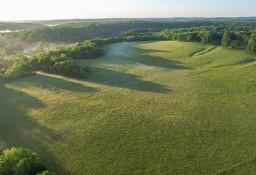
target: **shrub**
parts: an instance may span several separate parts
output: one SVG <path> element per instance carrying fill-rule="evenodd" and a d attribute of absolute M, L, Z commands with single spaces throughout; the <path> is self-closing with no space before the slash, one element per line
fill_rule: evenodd
<path fill-rule="evenodd" d="M 250 53 L 255 53 L 256 51 L 256 33 L 253 33 L 253 35 L 252 33 L 248 42 L 247 49 Z"/>
<path fill-rule="evenodd" d="M 27 76 L 33 74 L 35 71 L 34 67 L 33 67 L 28 58 L 24 57 L 20 59 L 19 59 L 11 66 L 7 69 L 4 75 L 5 78 L 8 79 L 15 79 Z"/>
<path fill-rule="evenodd" d="M 38 173 L 46 170 L 45 166 L 44 166 L 39 157 L 37 153 L 33 152 L 30 150 L 22 148 L 13 148 L 5 150 L 4 150 L 1 156 L 0 157 L 0 174 L 3 175 L 34 175 Z"/>
<path fill-rule="evenodd" d="M 224 32 L 224 34 L 221 41 L 221 45 L 224 47 L 228 47 L 229 46 L 231 41 L 230 34 L 226 32 L 225 34 Z"/>

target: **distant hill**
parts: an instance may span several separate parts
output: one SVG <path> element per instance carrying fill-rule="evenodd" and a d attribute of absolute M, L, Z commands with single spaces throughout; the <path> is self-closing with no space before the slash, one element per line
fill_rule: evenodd
<path fill-rule="evenodd" d="M 39 27 L 40 27 L 44 26 L 42 24 L 26 23 L 22 23 L 6 22 L 0 22 L 0 31 L 13 31 L 28 30 Z"/>
<path fill-rule="evenodd" d="M 190 27 L 206 26 L 215 25 L 219 25 L 223 24 L 219 22 L 199 21 L 184 22 L 172 21 L 166 22 L 162 21 L 158 22 L 154 21 L 132 20 L 123 20 L 119 21 L 115 21 L 95 22 L 75 23 L 49 27 L 45 27 L 37 28 L 23 32 L 15 33 L 21 40 L 31 42 L 43 41 L 44 42 L 81 42 L 85 40 L 97 38 L 101 38 L 114 37 L 121 35 L 129 30 L 134 29 L 154 29 L 154 31 L 160 31 L 164 29 L 168 29 Z"/>
<path fill-rule="evenodd" d="M 112 18 L 92 19 L 64 19 L 44 20 L 32 20 L 20 21 L 18 22 L 24 23 L 28 23 L 39 24 L 47 26 L 53 26 L 66 24 L 75 23 L 95 22 L 114 22 L 132 20 L 140 20 L 144 21 L 161 22 L 180 22 L 199 21 L 218 21 L 227 22 L 231 21 L 242 22 L 251 22 L 256 23 L 256 17 L 217 17 L 213 18 L 195 17 L 176 17 L 174 18 Z"/>
<path fill-rule="evenodd" d="M 81 23 L 98 22 L 115 22 L 127 20 L 134 20 L 130 18 L 124 18 L 126 19 L 120 18 L 121 19 L 117 18 L 104 18 L 106 19 L 102 18 L 104 19 L 63 19 L 47 20 L 33 20 L 19 21 L 22 22 L 37 24 L 40 24 L 46 26 L 54 26 L 68 24 Z"/>
<path fill-rule="evenodd" d="M 82 42 L 82 41 L 96 38 L 100 38 L 115 37 L 121 35 L 126 32 L 133 29 L 155 29 L 152 31 L 160 31 L 166 29 L 172 29 L 192 27 L 209 26 L 241 25 L 256 26 L 256 17 L 245 17 L 229 18 L 225 17 L 215 18 L 203 18 L 199 17 L 195 18 L 188 18 L 181 17 L 177 18 L 148 18 L 128 19 L 108 18 L 110 19 L 68 19 L 36 21 L 24 21 L 28 23 L 13 23 L 24 27 L 23 29 L 19 29 L 16 26 L 15 30 L 26 30 L 22 32 L 17 33 L 13 34 L 21 39 L 21 40 L 31 42 L 36 42 L 40 41 L 45 42 L 66 42 L 70 43 L 77 42 Z M 2 30 L 11 30 L 6 28 Z M 29 31 L 28 28 L 33 28 Z"/>

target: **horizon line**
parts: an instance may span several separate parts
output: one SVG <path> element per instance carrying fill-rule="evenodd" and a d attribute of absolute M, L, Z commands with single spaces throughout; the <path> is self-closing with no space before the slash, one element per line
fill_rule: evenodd
<path fill-rule="evenodd" d="M 97 18 L 60 18 L 42 19 L 29 19 L 11 20 L 0 20 L 0 22 L 10 22 L 27 21 L 45 21 L 62 20 L 96 20 L 113 19 L 167 19 L 184 18 L 202 18 L 206 19 L 223 18 L 256 18 L 256 16 L 211 16 L 213 17 L 201 16 L 188 17 L 184 16 L 178 16 L 176 17 L 115 17 Z"/>

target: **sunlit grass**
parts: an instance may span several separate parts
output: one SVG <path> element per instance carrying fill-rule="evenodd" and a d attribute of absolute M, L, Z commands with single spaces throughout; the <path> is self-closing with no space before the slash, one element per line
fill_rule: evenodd
<path fill-rule="evenodd" d="M 89 174 L 209 174 L 218 173 L 249 174 L 256 171 L 254 158 L 256 147 L 256 107 L 256 70 L 255 57 L 240 51 L 233 51 L 218 47 L 214 48 L 197 43 L 163 42 L 142 42 L 138 43 L 120 43 L 106 46 L 106 56 L 98 59 L 77 62 L 82 65 L 89 65 L 91 71 L 88 78 L 84 81 L 46 74 L 40 74 L 9 83 L 0 87 L 0 140 L 6 147 L 21 146 L 30 148 L 40 153 L 48 166 L 61 174 L 72 174 L 76 175 Z"/>

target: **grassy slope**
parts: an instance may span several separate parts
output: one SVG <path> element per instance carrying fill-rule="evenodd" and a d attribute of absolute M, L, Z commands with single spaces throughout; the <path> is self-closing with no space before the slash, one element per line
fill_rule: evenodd
<path fill-rule="evenodd" d="M 89 79 L 82 81 L 44 74 L 30 77 L 0 86 L 0 140 L 6 146 L 24 146 L 39 152 L 48 166 L 62 174 L 174 174 L 211 174 L 215 173 L 252 174 L 256 172 L 255 156 L 256 144 L 256 110 L 255 106 L 256 102 L 256 66 L 255 57 L 238 51 L 233 51 L 222 48 L 202 45 L 198 43 L 158 42 L 143 42 L 139 43 L 120 43 L 106 46 L 107 54 L 102 58 L 78 63 L 92 66 Z"/>

